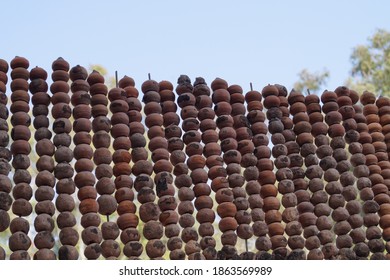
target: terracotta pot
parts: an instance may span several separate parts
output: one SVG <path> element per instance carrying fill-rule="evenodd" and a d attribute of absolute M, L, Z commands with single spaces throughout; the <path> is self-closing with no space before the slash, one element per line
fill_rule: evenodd
<path fill-rule="evenodd" d="M 61 92 L 66 93 L 68 93 L 70 89 L 70 87 L 68 83 L 64 81 L 60 81 L 60 80 L 52 83 L 50 87 L 50 91 L 53 93 Z"/>
<path fill-rule="evenodd" d="M 262 98 L 262 96 L 260 92 L 256 91 L 250 91 L 245 94 L 245 100 L 248 104 L 253 101 L 257 101 L 261 102 Z"/>
<path fill-rule="evenodd" d="M 141 89 L 143 93 L 149 92 L 150 91 L 154 91 L 158 92 L 159 90 L 159 85 L 156 81 L 152 80 L 147 80 L 141 85 Z"/>
<path fill-rule="evenodd" d="M 218 89 L 223 89 L 227 90 L 228 86 L 227 82 L 223 79 L 219 78 L 215 78 L 217 79 L 213 80 L 210 86 L 213 91 L 217 90 Z"/>
<path fill-rule="evenodd" d="M 78 65 L 71 68 L 69 74 L 70 78 L 72 81 L 81 80 L 86 80 L 88 77 L 88 73 L 86 69 L 82 66 Z"/>
<path fill-rule="evenodd" d="M 67 71 L 61 70 L 57 70 L 53 72 L 52 71 L 51 77 L 53 81 L 61 81 L 68 82 L 69 80 L 69 75 Z"/>
<path fill-rule="evenodd" d="M 11 69 L 16 69 L 14 68 L 21 67 L 27 69 L 29 66 L 29 62 L 26 58 L 18 56 L 14 56 L 16 57 L 12 59 L 10 63 Z M 4 72 L 6 72 L 5 70 Z"/>
<path fill-rule="evenodd" d="M 53 71 L 61 70 L 64 71 L 68 72 L 69 70 L 69 63 L 61 57 L 60 57 L 53 61 L 52 66 Z"/>
<path fill-rule="evenodd" d="M 3 60 L 5 59 L 0 59 L 0 72 L 2 72 L 7 73 L 9 68 L 7 61 Z"/>
<path fill-rule="evenodd" d="M 28 80 L 30 78 L 30 74 L 28 70 L 27 69 L 22 67 L 18 67 L 18 68 L 13 69 L 10 74 L 12 80 L 20 78 L 21 79 Z"/>
<path fill-rule="evenodd" d="M 273 85 L 268 84 L 268 85 L 263 88 L 261 93 L 264 98 L 268 97 L 269 96 L 277 96 L 279 95 L 279 91 L 277 87 Z"/>
<path fill-rule="evenodd" d="M 108 89 L 106 85 L 99 83 L 95 84 L 90 87 L 90 93 L 92 96 L 97 94 L 101 94 L 106 95 L 108 94 Z"/>

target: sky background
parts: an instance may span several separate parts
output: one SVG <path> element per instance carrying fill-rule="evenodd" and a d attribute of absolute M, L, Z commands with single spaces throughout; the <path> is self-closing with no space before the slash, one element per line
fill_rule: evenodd
<path fill-rule="evenodd" d="M 354 46 L 366 43 L 368 38 L 379 28 L 390 30 L 390 1 L 298 1 L 213 1 L 209 0 L 185 1 L 98 1 L 58 1 L 28 0 L 2 1 L 0 7 L 1 20 L 0 45 L 0 57 L 9 61 L 16 55 L 30 59 L 30 67 L 43 66 L 50 74 L 52 61 L 60 56 L 68 60 L 71 66 L 79 65 L 102 64 L 113 76 L 116 69 L 120 77 L 127 75 L 133 77 L 139 87 L 150 72 L 153 80 L 168 80 L 175 83 L 179 74 L 187 74 L 192 80 L 202 75 L 209 84 L 216 77 L 224 78 L 231 84 L 240 84 L 247 92 L 250 82 L 259 90 L 268 83 L 280 83 L 290 88 L 298 78 L 297 73 L 304 68 L 314 72 L 327 68 L 331 74 L 327 89 L 333 89 L 344 83 L 350 74 L 351 65 L 350 55 Z"/>

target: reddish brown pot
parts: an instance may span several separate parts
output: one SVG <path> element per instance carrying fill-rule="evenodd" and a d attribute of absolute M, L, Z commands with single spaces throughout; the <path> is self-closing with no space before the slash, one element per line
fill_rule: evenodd
<path fill-rule="evenodd" d="M 360 98 L 360 101 L 364 106 L 368 104 L 374 104 L 376 100 L 376 95 L 373 93 L 366 91 L 364 91 Z"/>
<path fill-rule="evenodd" d="M 269 234 L 271 237 L 271 241 L 275 247 L 281 247 L 283 246 L 279 246 L 279 244 L 272 242 L 272 238 L 280 237 L 282 236 L 284 232 L 284 228 L 282 224 L 277 222 L 278 223 L 273 223 L 268 225 L 269 230 Z"/>
<path fill-rule="evenodd" d="M 90 87 L 90 93 L 92 96 L 96 94 L 100 94 L 107 95 L 108 93 L 108 89 L 106 85 L 98 83 L 99 84 L 95 84 Z"/>
<path fill-rule="evenodd" d="M 270 109 L 272 107 L 276 107 L 280 106 L 280 99 L 275 95 L 269 95 L 271 96 L 267 96 L 264 100 L 264 107 L 268 109 Z M 264 94 L 263 95 L 264 97 Z M 249 111 L 249 108 L 248 109 Z"/>
<path fill-rule="evenodd" d="M 0 72 L 0 82 L 4 83 L 2 84 L 7 84 L 8 80 L 8 77 L 6 73 L 1 71 Z"/>
<path fill-rule="evenodd" d="M 54 82 L 55 81 L 61 81 L 68 82 L 69 78 L 69 75 L 67 71 L 61 70 L 57 70 L 55 71 L 51 74 L 51 77 Z"/>
<path fill-rule="evenodd" d="M 268 84 L 268 85 L 263 88 L 261 93 L 264 98 L 268 97 L 269 96 L 277 96 L 279 95 L 279 91 L 277 87 L 273 85 Z"/>
<path fill-rule="evenodd" d="M 219 228 L 221 232 L 224 232 L 230 230 L 236 230 L 236 229 L 238 226 L 238 224 L 234 217 L 225 217 L 221 219 L 219 223 Z"/>
<path fill-rule="evenodd" d="M 259 101 L 259 103 L 262 99 L 262 96 L 260 92 L 256 91 L 250 91 L 245 94 L 245 99 L 248 104 L 253 101 Z"/>
<path fill-rule="evenodd" d="M 17 90 L 21 90 L 28 91 L 29 87 L 29 85 L 27 81 L 23 79 L 18 78 L 11 81 L 10 87 L 13 92 Z"/>
<path fill-rule="evenodd" d="M 88 77 L 88 73 L 86 69 L 82 66 L 78 65 L 71 68 L 69 74 L 70 78 L 72 81 L 81 80 L 86 80 Z"/>
<path fill-rule="evenodd" d="M 29 66 L 29 62 L 26 58 L 18 56 L 14 56 L 16 57 L 12 59 L 10 63 L 11 68 L 14 69 L 18 67 L 21 67 L 27 69 Z"/>
<path fill-rule="evenodd" d="M 272 196 L 268 196 L 263 199 L 264 206 L 263 207 L 263 211 L 266 212 L 270 210 L 279 210 L 280 206 L 280 202 L 277 198 Z"/>
<path fill-rule="evenodd" d="M 102 116 L 103 117 L 107 116 L 108 112 L 108 110 L 107 105 L 103 104 L 97 104 L 99 105 L 94 105 L 91 110 L 89 110 L 91 115 L 95 118 Z M 120 112 L 118 113 L 122 113 L 124 112 Z M 86 111 L 85 114 L 87 113 Z M 77 113 L 79 113 L 78 111 Z M 118 114 L 117 112 L 116 114 Z"/>
<path fill-rule="evenodd" d="M 22 67 L 18 67 L 18 68 L 13 69 L 10 74 L 12 80 L 20 78 L 21 79 L 28 80 L 30 78 L 30 74 L 28 70 L 27 69 Z"/>
<path fill-rule="evenodd" d="M 70 87 L 68 83 L 64 81 L 56 81 L 52 83 L 50 87 L 50 91 L 54 93 L 61 92 L 68 93 L 70 89 Z"/>
<path fill-rule="evenodd" d="M 159 90 L 159 85 L 156 81 L 152 80 L 147 80 L 141 85 L 141 89 L 143 93 L 150 92 L 148 91 L 153 91 L 158 92 Z"/>
<path fill-rule="evenodd" d="M 305 113 L 301 112 L 302 113 L 296 113 L 298 114 L 294 115 L 293 122 L 294 120 L 294 124 L 297 124 L 301 122 L 306 122 L 310 121 L 309 115 Z"/>
<path fill-rule="evenodd" d="M 53 71 L 61 70 L 66 72 L 69 71 L 69 67 L 70 67 L 68 62 L 61 57 L 60 57 L 53 61 L 52 66 Z"/>
<path fill-rule="evenodd" d="M 219 90 L 215 90 L 212 95 L 212 100 L 215 104 L 221 102 L 230 102 L 231 96 L 230 98 L 230 94 L 227 90 L 223 89 L 217 89 Z"/>
<path fill-rule="evenodd" d="M 138 216 L 132 213 L 125 213 L 127 214 L 120 215 L 117 220 L 118 227 L 122 230 L 132 227 L 132 228 L 136 228 L 138 225 L 138 220 L 139 222 Z"/>
<path fill-rule="evenodd" d="M 5 59 L 0 59 L 0 72 L 2 72 L 7 73 L 9 68 L 7 61 L 3 60 Z"/>
<path fill-rule="evenodd" d="M 218 89 L 223 89 L 227 90 L 228 88 L 228 84 L 225 80 L 220 78 L 215 78 L 217 79 L 213 80 L 210 86 L 213 91 L 214 91 Z"/>
<path fill-rule="evenodd" d="M 337 100 L 337 94 L 335 92 L 329 91 L 325 91 L 321 96 L 321 100 L 323 103 L 332 102 L 336 102 Z"/>
<path fill-rule="evenodd" d="M 173 91 L 173 87 L 174 88 L 172 83 L 168 81 L 164 80 L 159 82 L 159 87 L 160 91 L 164 90 L 168 90 Z"/>
<path fill-rule="evenodd" d="M 305 113 L 306 111 L 306 105 L 304 103 L 300 102 L 296 102 L 292 104 L 290 108 L 290 113 L 295 116 L 296 114 L 301 113 Z"/>

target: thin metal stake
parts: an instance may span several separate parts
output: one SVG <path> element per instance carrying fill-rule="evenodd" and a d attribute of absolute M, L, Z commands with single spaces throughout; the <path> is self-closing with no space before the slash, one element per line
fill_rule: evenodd
<path fill-rule="evenodd" d="M 115 77 L 116 87 L 118 87 L 118 71 L 115 71 Z"/>
<path fill-rule="evenodd" d="M 250 83 L 250 88 L 252 92 L 253 90 L 253 85 L 251 81 Z"/>
<path fill-rule="evenodd" d="M 148 73 L 148 79 L 151 80 L 151 75 L 152 74 Z"/>
<path fill-rule="evenodd" d="M 245 239 L 246 252 L 250 251 L 248 249 L 248 241 L 249 240 Z"/>

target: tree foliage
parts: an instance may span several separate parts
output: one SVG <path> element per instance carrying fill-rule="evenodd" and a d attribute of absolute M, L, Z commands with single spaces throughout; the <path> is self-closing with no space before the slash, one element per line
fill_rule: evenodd
<path fill-rule="evenodd" d="M 365 89 L 370 90 L 378 94 L 386 95 L 390 95 L 390 32 L 383 29 L 378 29 L 374 35 L 368 38 L 368 43 L 364 45 L 359 45 L 354 48 L 350 57 L 352 64 L 352 71 L 351 69 L 352 78 L 347 81 L 347 84 L 352 88 L 358 90 Z"/>
<path fill-rule="evenodd" d="M 304 69 L 298 73 L 299 79 L 299 81 L 294 84 L 294 89 L 301 92 L 309 91 L 315 93 L 319 91 L 322 87 L 326 86 L 328 78 L 329 78 L 329 70 L 325 69 L 319 72 L 311 72 L 307 69 Z"/>
<path fill-rule="evenodd" d="M 352 65 L 351 72 L 351 77 L 348 78 L 345 83 L 348 87 L 355 90 L 360 93 L 366 90 L 378 94 L 390 96 L 390 32 L 383 29 L 378 29 L 368 40 L 367 44 L 359 45 L 354 48 L 350 57 Z M 294 90 L 304 91 L 309 90 L 315 92 L 317 92 L 325 86 L 329 77 L 329 73 L 326 69 L 321 72 L 311 72 L 304 68 L 298 75 L 300 79 L 294 85 Z"/>

